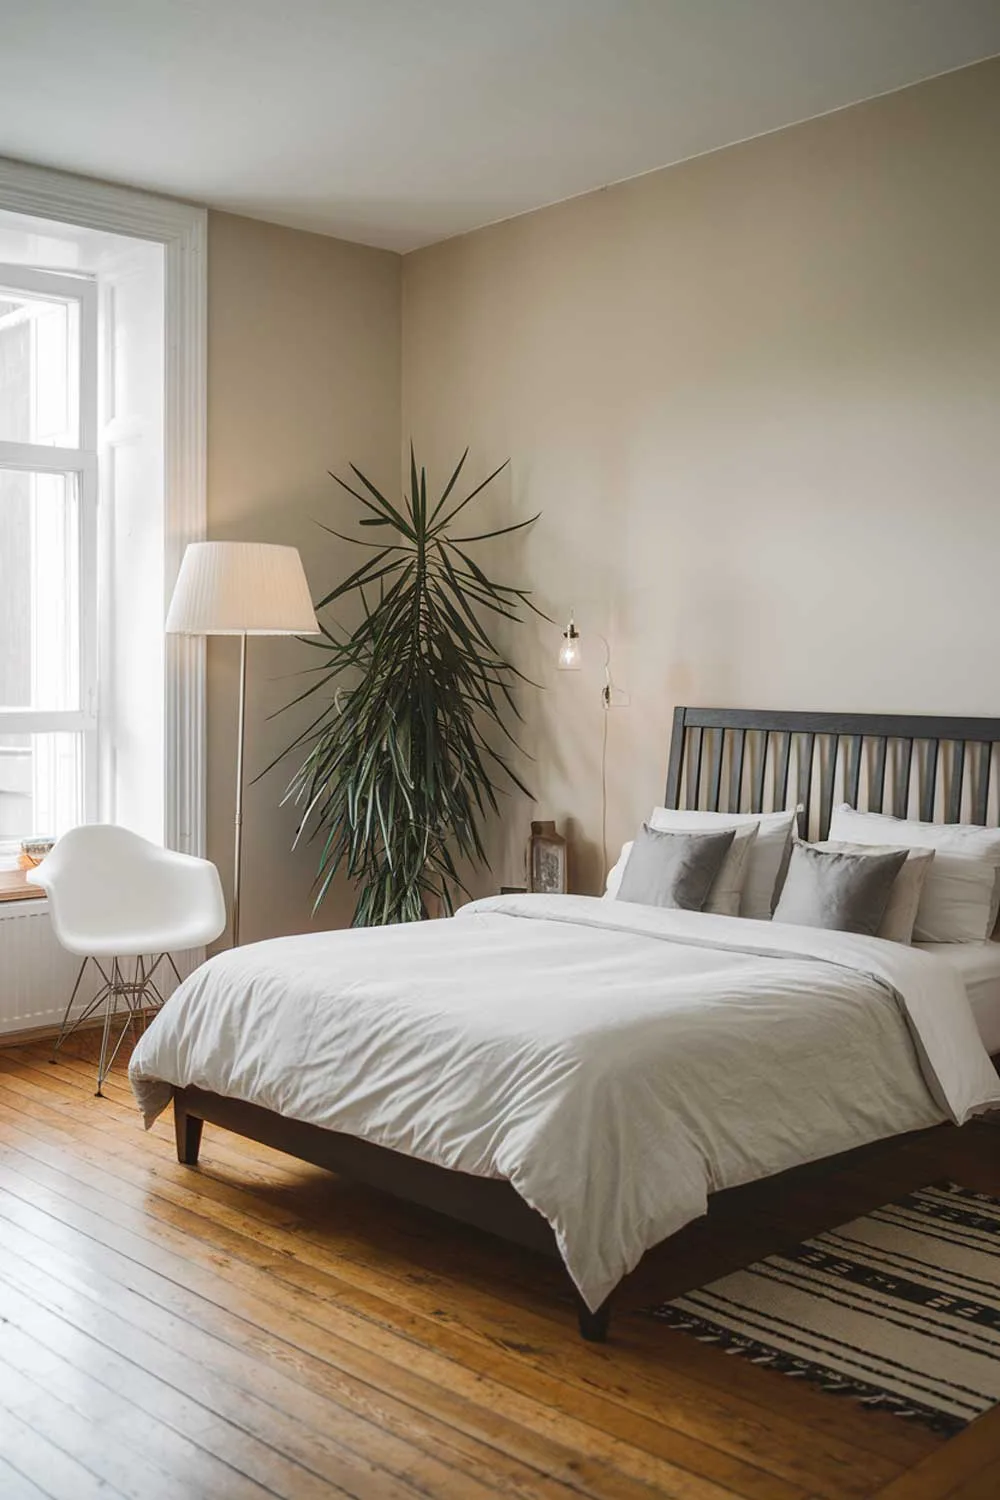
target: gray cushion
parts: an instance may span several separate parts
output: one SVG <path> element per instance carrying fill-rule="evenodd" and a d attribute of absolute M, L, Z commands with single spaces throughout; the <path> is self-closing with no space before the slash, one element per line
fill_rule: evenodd
<path fill-rule="evenodd" d="M 907 944 L 912 942 L 914 926 L 923 888 L 931 866 L 937 856 L 934 848 L 902 847 L 907 856 L 905 863 L 894 881 L 882 919 L 876 935 L 886 940 Z M 848 842 L 824 841 L 812 845 L 819 850 L 865 855 L 901 851 L 897 847 L 868 845 Z"/>
<path fill-rule="evenodd" d="M 774 916 L 775 921 L 875 936 L 878 932 L 895 880 L 907 857 L 906 849 L 868 855 L 826 851 L 804 843 L 796 843 L 793 848 L 787 875 Z"/>
<path fill-rule="evenodd" d="M 735 836 L 735 829 L 706 833 L 655 830 L 644 824 L 633 844 L 617 894 L 617 900 L 675 909 L 702 910 Z"/>

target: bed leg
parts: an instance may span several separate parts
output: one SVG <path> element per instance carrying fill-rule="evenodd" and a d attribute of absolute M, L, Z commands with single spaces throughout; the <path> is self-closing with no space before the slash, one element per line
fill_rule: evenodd
<path fill-rule="evenodd" d="M 607 1298 L 596 1311 L 592 1312 L 577 1293 L 576 1300 L 580 1335 L 586 1342 L 607 1343 L 610 1323 L 611 1307 L 611 1296 Z"/>
<path fill-rule="evenodd" d="M 174 1097 L 174 1117 L 177 1160 L 182 1164 L 195 1166 L 198 1162 L 204 1120 L 188 1113 L 184 1108 L 177 1096 Z"/>

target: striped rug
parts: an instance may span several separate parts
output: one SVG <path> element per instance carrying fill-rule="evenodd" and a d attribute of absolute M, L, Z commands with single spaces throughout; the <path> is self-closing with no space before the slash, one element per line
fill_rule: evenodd
<path fill-rule="evenodd" d="M 748 1360 L 920 1422 L 940 1432 L 954 1434 L 1000 1400 L 1000 1200 L 949 1184 L 925 1187 L 870 1214 L 648 1311 L 658 1320 Z"/>

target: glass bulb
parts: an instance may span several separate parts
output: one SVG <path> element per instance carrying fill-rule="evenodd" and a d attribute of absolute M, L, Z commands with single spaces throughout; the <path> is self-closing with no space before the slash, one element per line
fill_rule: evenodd
<path fill-rule="evenodd" d="M 575 627 L 573 617 L 571 616 L 566 630 L 563 634 L 563 639 L 558 658 L 558 666 L 559 670 L 574 671 L 580 670 L 582 663 L 582 655 L 580 647 L 580 637 Z"/>

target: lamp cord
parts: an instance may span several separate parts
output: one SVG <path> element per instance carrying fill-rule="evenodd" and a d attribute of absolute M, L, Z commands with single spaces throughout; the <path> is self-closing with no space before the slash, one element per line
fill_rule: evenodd
<path fill-rule="evenodd" d="M 612 683 L 610 671 L 610 644 L 602 635 L 600 638 L 604 647 L 604 684 L 602 690 L 602 706 L 603 714 L 601 760 L 601 788 L 602 872 L 601 876 L 602 894 L 608 871 L 607 823 L 607 771 L 608 721 L 612 698 Z"/>
<path fill-rule="evenodd" d="M 602 868 L 601 881 L 602 889 L 607 878 L 608 868 L 607 823 L 607 761 L 609 705 L 607 688 L 603 698 L 603 715 L 601 762 L 601 788 L 602 810 L 601 822 L 602 834 Z"/>

